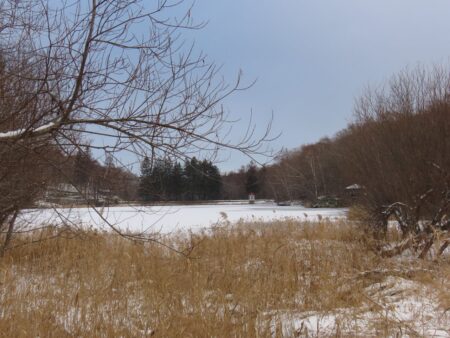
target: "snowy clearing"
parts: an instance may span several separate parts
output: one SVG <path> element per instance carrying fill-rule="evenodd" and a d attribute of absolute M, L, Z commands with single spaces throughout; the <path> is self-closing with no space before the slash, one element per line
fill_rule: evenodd
<path fill-rule="evenodd" d="M 235 201 L 231 204 L 227 203 L 187 205 L 166 205 L 146 207 L 142 206 L 127 206 L 104 208 L 71 208 L 37 209 L 24 211 L 20 218 L 20 224 L 22 228 L 31 226 L 68 224 L 104 230 L 108 230 L 108 222 L 124 231 L 153 233 L 158 232 L 166 234 L 181 231 L 193 231 L 208 228 L 221 223 L 228 222 L 235 223 L 241 221 L 261 221 L 266 222 L 285 219 L 292 219 L 306 221 L 318 221 L 322 219 L 339 219 L 345 217 L 347 209 L 319 209 L 305 208 L 299 205 L 293 206 L 279 206 L 271 202 L 261 202 L 251 205 L 244 202 Z"/>

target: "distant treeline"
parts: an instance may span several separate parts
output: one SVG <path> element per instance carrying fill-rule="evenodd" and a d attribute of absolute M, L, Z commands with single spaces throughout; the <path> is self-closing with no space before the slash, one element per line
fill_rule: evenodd
<path fill-rule="evenodd" d="M 148 157 L 145 157 L 141 165 L 141 173 L 138 193 L 141 199 L 145 201 L 194 200 L 210 200 L 222 198 L 222 179 L 218 168 L 212 162 L 205 160 L 199 162 L 195 157 L 185 162 L 183 165 L 176 161 L 169 159 L 157 159 L 152 162 Z"/>

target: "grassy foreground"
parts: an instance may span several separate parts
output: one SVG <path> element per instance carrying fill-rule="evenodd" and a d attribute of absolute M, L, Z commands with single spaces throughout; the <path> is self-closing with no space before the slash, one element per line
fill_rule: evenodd
<path fill-rule="evenodd" d="M 189 259 L 158 244 L 133 242 L 111 234 L 80 231 L 45 241 L 11 250 L 0 261 L 0 337 L 6 337 L 280 337 L 337 336 L 348 337 L 429 336 L 434 328 L 437 337 L 450 326 L 449 261 L 445 257 L 439 262 L 381 258 L 369 250 L 365 233 L 346 223 L 300 223 L 288 220 L 269 224 L 243 224 L 219 227 L 206 234 L 172 235 L 164 240 L 166 244 L 189 253 Z M 14 244 L 27 240 L 53 236 L 58 232 L 54 229 L 19 237 Z M 406 311 L 413 319 L 400 315 Z M 412 302 L 400 303 L 409 297 Z M 420 298 L 428 302 L 420 305 Z M 409 303 L 412 307 L 404 310 Z"/>

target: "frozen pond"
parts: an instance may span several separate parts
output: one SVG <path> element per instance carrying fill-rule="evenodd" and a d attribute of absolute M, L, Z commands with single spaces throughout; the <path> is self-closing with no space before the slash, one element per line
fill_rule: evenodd
<path fill-rule="evenodd" d="M 253 205 L 243 202 L 233 202 L 229 203 L 186 205 L 169 205 L 145 207 L 141 206 L 125 206 L 93 209 L 83 208 L 63 209 L 65 208 L 30 210 L 24 212 L 20 219 L 21 226 L 31 225 L 34 227 L 38 225 L 52 224 L 56 225 L 62 223 L 87 226 L 105 230 L 109 228 L 108 222 L 121 229 L 136 232 L 153 232 L 170 233 L 182 230 L 197 230 L 210 227 L 225 221 L 233 223 L 241 220 L 246 221 L 268 221 L 289 218 L 314 221 L 324 218 L 335 219 L 345 217 L 346 209 L 319 209 L 305 208 L 299 205 L 293 206 L 278 206 L 274 203 L 268 202 L 259 202 Z"/>

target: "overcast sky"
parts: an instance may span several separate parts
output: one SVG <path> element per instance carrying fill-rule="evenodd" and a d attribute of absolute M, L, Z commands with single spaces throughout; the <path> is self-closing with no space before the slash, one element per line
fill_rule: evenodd
<path fill-rule="evenodd" d="M 251 110 L 261 131 L 274 112 L 273 133 L 282 132 L 282 136 L 272 144 L 275 149 L 287 148 L 291 149 L 306 143 L 314 142 L 325 136 L 332 136 L 351 120 L 354 100 L 368 84 L 379 85 L 393 74 L 408 66 L 413 67 L 419 64 L 448 63 L 450 54 L 450 1 L 446 0 L 394 0 L 309 0 L 197 0 L 192 15 L 198 21 L 208 21 L 206 28 L 195 33 L 196 45 L 218 64 L 223 66 L 223 74 L 230 82 L 241 68 L 247 81 L 258 80 L 252 88 L 229 98 L 225 104 L 233 117 L 242 117 L 245 122 Z M 236 169 L 249 160 L 237 154 L 232 154 L 230 158 L 218 166 L 225 171 Z M 236 134 L 244 132 L 240 123 L 235 129 Z M 229 158 L 224 154 L 221 158 Z"/>

